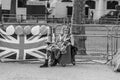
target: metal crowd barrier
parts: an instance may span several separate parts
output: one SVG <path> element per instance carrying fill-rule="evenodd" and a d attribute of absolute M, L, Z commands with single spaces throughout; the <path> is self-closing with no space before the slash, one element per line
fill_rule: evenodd
<path fill-rule="evenodd" d="M 91 61 L 99 62 L 99 60 L 103 60 L 103 63 L 108 63 L 112 61 L 113 57 L 115 54 L 115 52 L 117 52 L 118 45 L 118 41 L 115 37 L 114 35 L 116 35 L 116 31 L 112 30 L 115 28 L 117 28 L 115 27 L 119 25 L 109 25 L 93 24 L 84 24 L 80 25 L 76 24 L 71 24 L 70 27 L 73 26 L 84 26 L 85 28 L 85 34 L 78 35 L 72 34 L 72 37 L 84 37 L 82 36 L 86 37 L 85 43 L 85 47 L 87 48 L 83 49 L 78 49 L 81 50 L 86 50 L 87 55 L 81 55 L 79 52 L 78 55 L 77 54 L 76 59 Z M 57 25 L 56 28 L 56 35 L 57 35 L 61 34 L 62 26 L 68 26 L 70 25 L 66 25 L 62 24 L 64 25 Z"/>
<path fill-rule="evenodd" d="M 53 16 L 54 17 L 48 17 L 50 16 L 45 14 L 41 15 L 39 14 L 27 15 L 23 15 L 9 14 L 2 14 L 2 22 L 5 23 L 5 22 L 9 23 L 7 22 L 12 23 L 30 23 L 28 22 L 37 23 L 45 22 L 48 23 L 67 23 L 67 24 L 72 22 L 71 19 L 73 17 L 69 16 L 60 18 L 57 18 Z M 83 21 L 84 24 L 105 24 L 103 25 L 108 24 L 115 24 L 113 25 L 118 24 L 120 24 L 120 19 L 115 17 L 116 18 L 102 18 L 95 20 L 96 19 L 85 18 Z"/>
<path fill-rule="evenodd" d="M 59 34 L 61 34 L 62 27 L 65 26 L 69 26 L 71 29 L 71 26 L 84 26 L 85 28 L 85 34 L 79 35 L 72 34 L 73 37 L 79 37 L 83 36 L 86 37 L 85 43 L 85 47 L 87 48 L 83 49 L 78 49 L 81 50 L 86 50 L 87 55 L 81 55 L 79 52 L 78 55 L 77 54 L 76 59 L 83 60 L 91 61 L 95 62 L 99 61 L 98 62 L 101 60 L 104 60 L 104 63 L 106 63 L 110 62 L 113 58 L 114 55 L 118 52 L 119 52 L 120 43 L 119 43 L 120 38 L 119 29 L 119 25 L 112 25 L 96 24 L 84 24 L 80 25 L 76 24 L 50 24 L 44 23 L 46 24 L 34 23 L 13 23 L 15 24 L 11 23 L 5 23 L 1 25 L 1 28 L 6 29 L 6 27 L 12 25 L 17 26 L 19 25 L 23 27 L 21 28 L 23 28 L 28 25 L 33 27 L 38 25 L 42 26 L 40 25 L 45 25 L 50 26 L 52 30 L 50 31 L 52 31 L 50 35 L 50 37 L 55 30 L 56 33 L 55 34 L 56 38 Z M 54 37 L 51 37 L 51 42 L 53 38 Z M 12 35 L 10 36 L 14 36 L 16 35 Z"/>
<path fill-rule="evenodd" d="M 113 48 L 113 52 L 114 56 L 118 51 L 119 53 L 120 46 L 120 42 L 119 44 L 120 40 L 120 26 L 118 25 L 119 26 L 114 26 L 112 29 L 113 35 L 112 33 L 112 38 Z"/>
<path fill-rule="evenodd" d="M 68 23 L 68 19 L 66 18 L 57 18 L 53 17 L 49 18 L 48 15 L 32 14 L 34 15 L 22 15 L 8 14 L 3 14 L 2 17 L 2 23 L 31 23 L 29 22 L 34 23 L 46 23 L 44 22 L 49 23 Z"/>

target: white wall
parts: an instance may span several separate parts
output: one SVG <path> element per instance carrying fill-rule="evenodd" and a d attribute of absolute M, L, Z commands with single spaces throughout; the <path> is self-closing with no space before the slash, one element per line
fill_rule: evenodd
<path fill-rule="evenodd" d="M 55 15 L 56 18 L 67 17 L 67 10 L 66 6 L 73 6 L 73 3 L 71 2 L 61 2 L 59 1 L 54 4 L 55 5 L 53 9 L 53 11 L 51 15 L 51 16 L 54 15 Z M 90 9 L 89 13 L 91 10 L 94 12 L 94 17 L 92 18 L 97 19 L 98 19 L 102 16 L 106 14 L 110 11 L 112 10 L 112 11 L 115 9 L 106 9 L 107 5 L 107 3 L 105 3 L 109 0 L 103 0 L 103 2 L 100 2 L 102 0 L 95 0 L 96 2 L 96 8 L 94 9 Z M 103 4 L 99 4 L 99 2 L 102 3 Z M 119 2 L 120 5 L 120 0 L 118 0 Z"/>
<path fill-rule="evenodd" d="M 67 6 L 73 6 L 72 2 L 59 2 L 61 1 L 57 2 L 55 5 L 55 8 L 54 8 L 52 13 L 51 16 L 54 15 L 55 15 L 56 18 L 60 18 L 68 16 L 67 15 Z"/>
<path fill-rule="evenodd" d="M 2 9 L 9 10 L 10 10 L 11 6 L 11 0 L 3 0 L 1 1 L 2 5 Z"/>

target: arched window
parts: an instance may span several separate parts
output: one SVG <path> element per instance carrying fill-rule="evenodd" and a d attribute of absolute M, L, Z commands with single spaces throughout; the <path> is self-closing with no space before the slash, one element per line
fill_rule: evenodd
<path fill-rule="evenodd" d="M 87 0 L 89 1 L 86 1 L 86 3 L 90 8 L 91 9 L 95 9 L 95 5 L 96 5 L 95 1 L 91 0 Z"/>
<path fill-rule="evenodd" d="M 107 1 L 107 9 L 115 9 L 116 7 L 117 4 L 118 6 L 118 1 Z"/>

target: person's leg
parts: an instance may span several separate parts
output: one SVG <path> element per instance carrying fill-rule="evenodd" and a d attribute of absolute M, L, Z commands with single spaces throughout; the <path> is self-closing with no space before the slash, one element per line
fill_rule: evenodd
<path fill-rule="evenodd" d="M 40 68 L 44 67 L 48 67 L 48 59 L 45 59 L 45 63 L 39 67 L 42 67 Z"/>
<path fill-rule="evenodd" d="M 72 60 L 72 64 L 75 65 L 75 55 L 73 55 Z"/>
<path fill-rule="evenodd" d="M 42 67 L 40 68 L 44 67 L 48 67 L 49 53 L 51 52 L 47 51 L 46 54 L 45 59 L 45 63 L 39 67 Z"/>
<path fill-rule="evenodd" d="M 72 64 L 75 65 L 75 56 L 77 51 L 76 51 L 75 47 L 71 45 L 71 56 Z"/>
<path fill-rule="evenodd" d="M 52 66 L 54 63 L 55 59 L 54 54 L 54 52 L 52 50 L 51 54 L 50 58 L 51 58 L 50 62 L 50 66 Z"/>
<path fill-rule="evenodd" d="M 53 52 L 52 50 L 51 57 L 51 62 L 50 66 L 56 66 L 57 64 L 57 58 L 56 60 L 55 55 L 57 52 L 55 49 Z"/>

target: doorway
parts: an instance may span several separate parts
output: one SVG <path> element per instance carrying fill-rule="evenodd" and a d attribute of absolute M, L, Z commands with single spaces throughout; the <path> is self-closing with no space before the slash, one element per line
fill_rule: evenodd
<path fill-rule="evenodd" d="M 87 6 L 85 6 L 85 18 L 88 18 L 89 16 L 89 7 Z"/>

